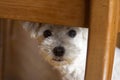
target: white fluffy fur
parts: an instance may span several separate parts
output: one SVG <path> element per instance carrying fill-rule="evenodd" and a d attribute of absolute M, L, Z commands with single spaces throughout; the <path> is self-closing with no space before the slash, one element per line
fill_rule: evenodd
<path fill-rule="evenodd" d="M 62 26 L 62 27 L 59 25 L 43 24 L 27 22 L 24 22 L 23 27 L 28 31 L 30 31 L 32 37 L 37 39 L 39 43 L 39 45 L 40 53 L 45 60 L 55 68 L 58 69 L 62 76 L 62 79 L 65 80 L 84 80 L 85 69 L 86 57 L 88 34 L 88 30 L 87 28 L 73 27 L 68 27 Z M 116 49 L 115 60 L 114 64 L 112 80 L 119 80 L 120 78 L 120 51 L 117 47 Z M 60 45 L 64 46 L 66 51 L 65 50 L 65 55 L 61 58 L 64 60 L 60 62 L 58 61 L 54 61 L 53 58 L 56 58 L 52 52 L 53 48 Z M 72 29 L 76 30 L 77 34 L 75 38 L 70 38 L 67 34 L 68 31 L 70 30 Z M 52 36 L 48 37 L 49 38 L 44 38 L 43 36 L 43 32 L 48 29 L 52 31 Z"/>
<path fill-rule="evenodd" d="M 120 49 L 118 48 L 116 48 L 115 53 L 114 59 L 113 70 L 112 80 L 120 80 Z"/>

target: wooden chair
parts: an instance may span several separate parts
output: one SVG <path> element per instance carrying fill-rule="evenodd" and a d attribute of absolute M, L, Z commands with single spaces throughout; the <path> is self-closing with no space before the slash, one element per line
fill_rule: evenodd
<path fill-rule="evenodd" d="M 86 0 L 54 0 L 52 3 L 51 0 L 26 0 L 0 0 L 0 18 L 6 18 L 18 20 L 25 20 L 39 22 L 50 23 L 55 24 L 59 24 L 75 26 L 84 26 L 89 28 L 89 34 L 88 53 L 87 60 L 86 73 L 85 80 L 110 80 L 111 78 L 113 61 L 115 45 L 116 45 L 116 40 L 118 29 L 119 13 L 120 8 L 119 10 L 120 4 L 119 6 L 120 1 L 118 0 L 90 0 L 92 1 Z M 1 79 L 0 80 L 2 80 L 2 57 L 2 53 L 0 53 L 0 77 Z"/>

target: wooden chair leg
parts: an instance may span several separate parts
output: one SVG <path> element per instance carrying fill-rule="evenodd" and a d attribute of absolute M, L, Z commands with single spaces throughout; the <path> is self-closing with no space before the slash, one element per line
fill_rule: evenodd
<path fill-rule="evenodd" d="M 10 39 L 11 35 L 11 30 L 12 24 L 11 26 L 12 21 L 10 20 L 4 19 L 0 19 L 0 80 L 4 80 L 5 75 L 6 71 L 5 68 L 8 68 L 8 66 L 4 66 L 9 63 L 6 63 L 6 59 L 7 61 L 6 56 L 7 58 L 6 54 L 10 54 L 10 50 L 11 46 L 10 48 L 10 43 L 11 37 Z"/>
<path fill-rule="evenodd" d="M 0 20 L 0 80 L 2 80 L 2 74 L 3 62 L 3 44 L 2 46 L 3 38 L 3 29 L 1 19 Z"/>
<path fill-rule="evenodd" d="M 114 53 L 115 44 L 116 44 L 117 29 L 118 21 L 117 23 L 118 15 L 118 7 L 119 9 L 118 1 L 120 0 L 91 0 L 90 23 L 89 40 L 88 53 L 87 60 L 86 73 L 85 80 L 111 80 L 112 69 Z"/>

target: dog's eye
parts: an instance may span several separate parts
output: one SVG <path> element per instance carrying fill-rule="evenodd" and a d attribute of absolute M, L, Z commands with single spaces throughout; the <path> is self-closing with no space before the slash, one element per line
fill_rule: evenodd
<path fill-rule="evenodd" d="M 49 30 L 45 30 L 43 34 L 45 38 L 46 38 L 52 35 L 52 32 Z"/>
<path fill-rule="evenodd" d="M 73 38 L 76 36 L 76 31 L 75 30 L 71 30 L 68 32 L 68 36 L 69 36 Z"/>

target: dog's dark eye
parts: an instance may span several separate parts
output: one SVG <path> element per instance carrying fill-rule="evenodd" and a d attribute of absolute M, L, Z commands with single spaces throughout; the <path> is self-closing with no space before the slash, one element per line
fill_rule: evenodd
<path fill-rule="evenodd" d="M 68 35 L 72 38 L 74 38 L 76 35 L 76 31 L 74 30 L 70 30 L 68 33 Z"/>
<path fill-rule="evenodd" d="M 46 38 L 52 35 L 52 32 L 49 30 L 45 30 L 43 34 L 45 38 Z"/>

